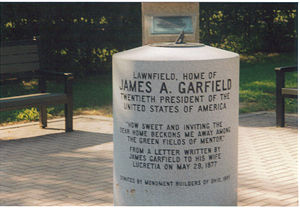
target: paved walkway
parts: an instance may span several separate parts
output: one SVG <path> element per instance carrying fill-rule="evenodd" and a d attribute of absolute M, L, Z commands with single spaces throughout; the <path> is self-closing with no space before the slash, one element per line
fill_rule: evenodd
<path fill-rule="evenodd" d="M 33 206 L 38 205 L 42 206 L 49 205 L 87 205 L 113 205 L 112 180 L 112 159 L 113 155 L 112 132 L 112 119 L 98 116 L 75 116 L 74 121 L 74 132 L 64 134 L 64 119 L 50 120 L 48 129 L 39 129 L 38 123 L 31 123 L 4 127 L 0 127 L 0 205 L 28 205 Z M 287 119 L 288 128 L 275 128 L 275 113 L 263 112 L 255 114 L 248 114 L 240 116 L 239 141 L 239 168 L 238 205 L 243 206 L 298 206 L 297 168 L 298 164 L 297 145 L 297 116 L 290 115 Z"/>

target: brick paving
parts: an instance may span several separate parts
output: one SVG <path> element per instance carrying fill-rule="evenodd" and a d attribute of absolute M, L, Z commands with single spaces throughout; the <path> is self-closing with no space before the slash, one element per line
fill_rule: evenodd
<path fill-rule="evenodd" d="M 291 114 L 287 118 L 287 127 L 283 128 L 279 128 L 275 127 L 275 113 L 257 113 L 244 115 L 240 116 L 239 138 L 238 183 L 238 205 L 243 206 L 298 206 L 298 181 L 297 177 L 298 163 L 298 141 L 297 116 Z"/>
<path fill-rule="evenodd" d="M 75 116 L 74 121 L 74 132 L 64 134 L 64 119 L 50 120 L 48 129 L 40 129 L 36 122 L 24 124 L 0 127 L 0 206 L 15 205 L 41 206 L 54 205 L 60 206 L 67 205 L 71 206 L 82 205 L 90 206 L 95 205 L 101 206 L 106 205 L 113 205 L 112 180 L 113 153 L 112 134 L 112 119 L 99 116 Z M 298 206 L 298 185 L 297 178 L 298 162 L 297 143 L 298 139 L 297 118 L 296 114 L 287 116 L 287 128 L 275 128 L 275 115 L 270 111 L 251 114 L 240 115 L 239 139 L 238 206 Z"/>

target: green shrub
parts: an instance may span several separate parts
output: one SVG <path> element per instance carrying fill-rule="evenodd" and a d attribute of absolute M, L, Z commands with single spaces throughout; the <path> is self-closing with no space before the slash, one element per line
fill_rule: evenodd
<path fill-rule="evenodd" d="M 30 121 L 35 121 L 39 119 L 39 113 L 37 109 L 37 108 L 32 107 L 31 109 L 25 109 L 18 113 L 17 116 L 17 120 L 19 121 L 23 120 Z"/>
<path fill-rule="evenodd" d="M 41 56 L 43 69 L 72 72 L 76 75 L 81 76 L 98 73 L 110 72 L 113 53 L 140 46 L 142 42 L 141 3 L 108 3 L 104 2 L 90 3 L 76 2 L 78 3 L 0 3 L 1 11 L 1 40 L 8 40 L 29 39 L 35 36 L 40 36 L 42 52 Z M 253 54 L 259 52 L 289 52 L 297 50 L 297 9 L 297 3 L 210 3 L 200 2 L 200 41 L 205 44 L 240 53 Z"/>

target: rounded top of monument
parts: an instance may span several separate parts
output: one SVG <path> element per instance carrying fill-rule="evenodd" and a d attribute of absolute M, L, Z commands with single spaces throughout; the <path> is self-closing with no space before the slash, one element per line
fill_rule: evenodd
<path fill-rule="evenodd" d="M 197 47 L 201 47 L 205 45 L 201 43 L 187 42 L 178 43 L 176 42 L 160 42 L 158 43 L 149 44 L 149 46 L 156 47 L 163 47 L 180 48 Z"/>
<path fill-rule="evenodd" d="M 190 47 L 173 47 L 155 46 L 147 45 L 128 50 L 114 54 L 113 57 L 114 58 L 125 60 L 140 61 L 187 61 L 204 60 L 208 60 L 225 59 L 237 57 L 239 56 L 239 54 L 224 50 L 200 44 L 201 45 L 197 45 Z"/>

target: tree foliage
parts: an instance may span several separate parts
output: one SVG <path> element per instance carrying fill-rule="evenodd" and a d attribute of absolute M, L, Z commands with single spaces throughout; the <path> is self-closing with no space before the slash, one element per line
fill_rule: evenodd
<path fill-rule="evenodd" d="M 207 44 L 233 51 L 241 53 L 266 52 L 283 52 L 296 50 L 297 44 L 297 20 L 298 18 L 297 3 L 221 3 L 216 3 L 204 4 L 200 3 L 200 40 Z"/>
<path fill-rule="evenodd" d="M 7 40 L 30 39 L 34 36 L 39 36 L 41 43 L 42 59 L 43 67 L 52 70 L 71 71 L 78 75 L 96 72 L 107 72 L 111 67 L 111 58 L 113 53 L 141 45 L 141 32 L 140 34 L 141 22 L 140 5 L 136 3 L 8 3 L 2 4 L 1 11 L 2 14 L 1 25 L 2 30 L 1 35 L 1 40 Z"/>
<path fill-rule="evenodd" d="M 34 36 L 40 36 L 43 67 L 52 70 L 73 72 L 78 75 L 83 75 L 96 72 L 108 72 L 111 68 L 112 54 L 116 52 L 139 46 L 141 45 L 141 3 L 84 3 L 80 2 L 72 3 L 14 3 L 1 3 L 1 40 L 9 40 L 30 39 Z M 241 53 L 294 51 L 297 44 L 297 3 L 200 3 L 200 41 L 206 44 Z"/>

